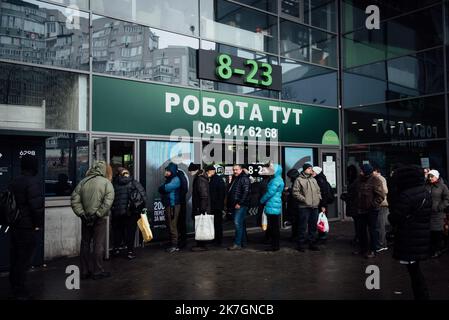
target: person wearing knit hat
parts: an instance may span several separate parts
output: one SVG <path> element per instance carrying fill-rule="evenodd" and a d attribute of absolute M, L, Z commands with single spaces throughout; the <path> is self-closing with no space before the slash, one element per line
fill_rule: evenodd
<path fill-rule="evenodd" d="M 198 170 L 200 170 L 201 167 L 200 164 L 196 164 L 192 162 L 191 162 L 188 167 L 188 171 L 193 175 L 195 175 Z"/>
<path fill-rule="evenodd" d="M 317 166 L 315 166 L 314 165 L 313 170 L 316 175 L 318 175 L 323 171 L 321 167 Z"/>
<path fill-rule="evenodd" d="M 358 226 L 359 230 L 358 234 L 360 238 L 360 251 L 355 251 L 354 254 L 364 254 L 366 258 L 374 258 L 376 250 L 378 249 L 379 235 L 377 228 L 378 218 L 381 203 L 385 200 L 386 194 L 381 181 L 377 176 L 373 175 L 373 167 L 369 164 L 366 163 L 362 165 L 355 195 L 357 204 Z M 368 230 L 369 232 L 369 243 L 368 240 Z"/>
<path fill-rule="evenodd" d="M 432 201 L 432 211 L 430 224 L 431 238 L 431 245 L 432 257 L 436 258 L 441 255 L 443 236 L 444 238 L 444 223 L 445 215 L 444 211 L 449 205 L 449 192 L 448 188 L 441 178 L 439 172 L 436 170 L 430 170 L 428 173 L 426 186 L 427 190 L 431 193 Z"/>
<path fill-rule="evenodd" d="M 313 175 L 312 165 L 308 163 L 303 165 L 303 170 L 299 176 L 295 181 L 292 190 L 292 194 L 294 198 L 298 203 L 299 207 L 298 240 L 298 251 L 304 252 L 304 246 L 307 242 L 309 245 L 309 249 L 313 251 L 319 251 L 316 241 L 317 226 L 319 211 L 319 206 L 321 199 L 321 195 L 319 186 Z M 308 233 L 306 236 L 306 229 Z"/>
<path fill-rule="evenodd" d="M 313 168 L 313 166 L 309 163 L 305 163 L 302 168 L 302 171 L 305 171 L 309 169 L 309 168 Z M 311 172 L 310 173 L 311 175 Z"/>

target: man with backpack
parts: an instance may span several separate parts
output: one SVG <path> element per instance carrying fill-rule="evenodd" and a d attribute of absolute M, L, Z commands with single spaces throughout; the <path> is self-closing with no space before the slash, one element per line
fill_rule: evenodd
<path fill-rule="evenodd" d="M 333 203 L 334 199 L 334 195 L 331 186 L 323 172 L 322 167 L 314 166 L 313 169 L 313 176 L 317 182 L 320 189 L 321 195 L 321 200 L 319 204 L 319 208 L 321 212 L 325 213 L 327 216 L 328 208 L 329 204 Z M 327 240 L 327 233 L 322 232 L 318 231 L 318 242 L 322 243 Z"/>
<path fill-rule="evenodd" d="M 11 239 L 10 246 L 10 264 L 9 279 L 13 296 L 17 299 L 29 299 L 30 295 L 26 287 L 26 273 L 30 266 L 35 248 L 36 244 L 35 235 L 43 227 L 44 215 L 44 198 L 42 182 L 37 178 L 38 168 L 38 163 L 36 157 L 29 155 L 24 155 L 21 159 L 21 175 L 14 179 L 11 183 L 8 191 L 2 193 L 2 201 L 0 211 L 2 225 L 5 224 L 9 227 Z"/>
<path fill-rule="evenodd" d="M 82 220 L 80 257 L 81 263 L 81 279 L 91 278 L 95 280 L 110 277 L 110 272 L 106 272 L 103 267 L 104 248 L 106 239 L 106 235 L 107 217 L 114 200 L 114 189 L 111 182 L 112 178 L 112 171 L 111 167 L 107 165 L 105 161 L 97 161 L 93 165 L 86 174 L 86 176 L 76 187 L 71 196 L 71 207 L 75 214 Z M 90 254 L 90 245 L 93 240 L 94 252 L 92 258 Z M 93 264 L 93 270 L 89 268 Z"/>
<path fill-rule="evenodd" d="M 118 255 L 120 252 L 119 248 L 123 240 L 126 244 L 127 248 L 127 257 L 130 261 L 136 257 L 134 249 L 135 236 L 137 228 L 137 221 L 140 217 L 140 215 L 145 208 L 147 208 L 147 199 L 145 191 L 142 185 L 131 177 L 129 171 L 122 167 L 118 167 L 118 175 L 114 180 L 114 184 L 115 198 L 111 209 L 113 230 L 114 246 L 113 254 Z"/>

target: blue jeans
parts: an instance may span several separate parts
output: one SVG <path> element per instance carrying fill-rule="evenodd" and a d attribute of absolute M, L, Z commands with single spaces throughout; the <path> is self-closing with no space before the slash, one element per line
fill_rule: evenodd
<path fill-rule="evenodd" d="M 236 209 L 234 213 L 235 234 L 235 239 L 234 243 L 238 246 L 242 246 L 243 236 L 244 238 L 245 233 L 244 226 L 244 222 L 248 208 L 249 207 L 240 207 L 240 209 Z"/>
<path fill-rule="evenodd" d="M 299 208 L 298 231 L 298 245 L 303 246 L 307 241 L 310 245 L 315 243 L 315 238 L 317 231 L 317 227 L 318 217 L 319 213 L 318 208 Z M 308 231 L 306 237 L 306 230 Z"/>

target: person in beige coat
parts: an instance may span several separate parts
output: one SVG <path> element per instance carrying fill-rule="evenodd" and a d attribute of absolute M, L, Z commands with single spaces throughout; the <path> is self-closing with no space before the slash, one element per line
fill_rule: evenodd
<path fill-rule="evenodd" d="M 387 198 L 385 197 L 384 201 L 380 205 L 380 209 L 378 217 L 378 232 L 379 236 L 378 241 L 376 252 L 378 253 L 388 249 L 386 239 L 386 229 L 387 217 L 389 213 L 389 210 Z M 380 179 L 382 183 L 382 187 L 386 196 L 388 194 L 388 190 L 387 183 L 386 179 L 382 176 L 381 171 L 379 167 L 374 167 L 373 175 Z"/>
<path fill-rule="evenodd" d="M 299 176 L 295 181 L 293 186 L 292 193 L 294 198 L 298 203 L 299 214 L 298 223 L 298 251 L 304 252 L 304 247 L 307 242 L 309 245 L 309 249 L 313 251 L 319 251 L 316 241 L 317 226 L 319 211 L 319 206 L 321 199 L 321 195 L 319 186 L 313 175 L 313 166 L 307 162 L 303 167 L 303 170 Z M 306 229 L 308 231 L 308 235 L 306 239 Z"/>

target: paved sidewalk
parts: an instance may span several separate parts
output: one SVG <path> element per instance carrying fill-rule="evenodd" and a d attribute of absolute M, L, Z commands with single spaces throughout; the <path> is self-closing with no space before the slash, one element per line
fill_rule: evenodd
<path fill-rule="evenodd" d="M 67 290 L 65 286 L 65 266 L 79 263 L 77 258 L 62 259 L 48 262 L 46 268 L 35 269 L 29 273 L 29 282 L 33 296 L 37 299 L 191 299 L 313 299 L 385 299 L 389 300 L 412 299 L 410 284 L 406 268 L 393 259 L 389 250 L 370 260 L 352 254 L 353 248 L 350 243 L 353 233 L 351 222 L 338 222 L 331 224 L 331 233 L 327 243 L 320 252 L 307 251 L 302 253 L 295 250 L 295 244 L 288 241 L 289 231 L 282 232 L 281 250 L 277 252 L 265 252 L 266 245 L 261 244 L 264 235 L 260 232 L 249 234 L 250 242 L 246 249 L 236 252 L 227 251 L 225 247 L 232 243 L 232 237 L 226 237 L 223 248 L 212 247 L 206 252 L 192 252 L 188 249 L 174 254 L 166 253 L 162 244 L 154 243 L 145 248 L 137 249 L 137 259 L 129 261 L 123 257 L 114 258 L 107 262 L 105 267 L 112 272 L 112 277 L 107 279 L 81 281 L 81 290 Z M 449 299 L 449 256 L 447 252 L 442 258 L 429 260 L 422 264 L 432 299 Z M 380 290 L 367 290 L 365 286 L 366 268 L 370 263 L 380 267 Z M 0 277 L 0 299 L 6 299 L 9 294 L 7 275 L 3 273 Z M 194 240 L 189 240 L 189 248 L 194 244 Z"/>

